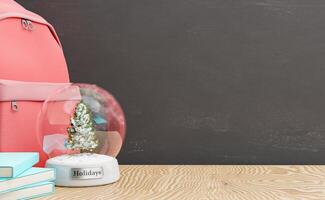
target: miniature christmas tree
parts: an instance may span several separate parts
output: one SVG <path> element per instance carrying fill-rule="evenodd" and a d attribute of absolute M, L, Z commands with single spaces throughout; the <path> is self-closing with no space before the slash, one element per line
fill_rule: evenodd
<path fill-rule="evenodd" d="M 68 137 L 67 148 L 75 150 L 80 150 L 81 153 L 86 152 L 90 152 L 94 150 L 98 145 L 98 139 L 97 139 L 93 123 L 92 114 L 91 110 L 89 109 L 87 105 L 82 102 L 81 102 L 76 105 L 76 107 L 75 112 L 73 116 L 70 120 L 71 122 L 71 126 L 67 129 L 68 133 Z"/>

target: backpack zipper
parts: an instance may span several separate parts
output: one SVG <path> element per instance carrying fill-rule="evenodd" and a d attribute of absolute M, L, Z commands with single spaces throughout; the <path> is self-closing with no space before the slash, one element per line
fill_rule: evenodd
<path fill-rule="evenodd" d="M 34 28 L 33 23 L 29 20 L 25 19 L 21 19 L 21 22 L 23 29 L 30 31 L 32 31 Z"/>
<path fill-rule="evenodd" d="M 19 108 L 17 102 L 18 101 L 13 100 L 15 101 L 11 101 L 11 109 L 16 112 L 17 112 Z"/>

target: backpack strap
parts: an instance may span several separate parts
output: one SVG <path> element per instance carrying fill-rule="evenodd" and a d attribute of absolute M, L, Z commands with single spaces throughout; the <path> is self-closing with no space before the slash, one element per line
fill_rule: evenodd
<path fill-rule="evenodd" d="M 68 100 L 80 100 L 81 98 L 79 91 L 79 87 L 75 86 L 71 86 L 71 83 L 59 83 L 37 82 L 31 82 L 19 81 L 0 79 L 0 101 L 8 101 L 6 102 L 15 101 L 43 101 L 52 95 L 66 88 L 72 88 L 67 92 L 52 99 L 57 101 Z"/>

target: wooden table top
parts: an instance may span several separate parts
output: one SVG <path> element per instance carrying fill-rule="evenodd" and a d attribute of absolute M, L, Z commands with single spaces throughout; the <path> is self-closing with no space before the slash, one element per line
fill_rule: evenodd
<path fill-rule="evenodd" d="M 119 200 L 128 199 L 132 200 L 163 199 L 174 200 L 172 199 L 183 200 L 211 199 L 224 200 L 275 200 L 279 199 L 298 200 L 306 199 L 311 200 L 325 200 L 325 166 L 288 166 L 234 165 L 215 166 L 209 165 L 128 165 L 120 166 L 121 172 L 121 179 L 117 182 L 113 184 L 98 187 L 72 188 L 57 187 L 54 195 L 41 199 L 52 200 L 65 200 L 98 199 Z"/>

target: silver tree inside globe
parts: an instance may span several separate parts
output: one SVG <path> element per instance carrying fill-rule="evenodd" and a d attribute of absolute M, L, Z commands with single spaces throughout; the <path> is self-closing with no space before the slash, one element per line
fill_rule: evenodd
<path fill-rule="evenodd" d="M 92 152 L 98 145 L 98 139 L 97 139 L 95 130 L 92 117 L 92 113 L 90 109 L 85 103 L 81 102 L 79 102 L 76 106 L 75 112 L 73 116 L 70 120 L 71 122 L 71 126 L 66 130 L 68 131 L 68 135 L 67 148 L 75 150 L 80 150 L 81 153 L 88 152 Z"/>

